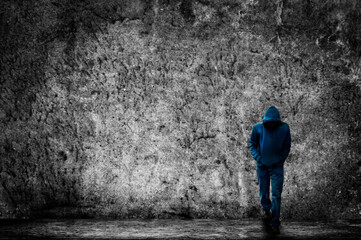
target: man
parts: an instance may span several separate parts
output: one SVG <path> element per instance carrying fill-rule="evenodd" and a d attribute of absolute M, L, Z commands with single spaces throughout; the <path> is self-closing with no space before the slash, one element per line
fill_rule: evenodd
<path fill-rule="evenodd" d="M 289 126 L 287 123 L 281 121 L 279 112 L 277 108 L 272 106 L 266 110 L 262 124 L 258 123 L 253 127 L 250 139 L 250 149 L 252 156 L 257 161 L 257 175 L 260 191 L 260 198 L 264 213 L 264 218 L 266 222 L 269 222 L 273 232 L 279 234 L 281 197 L 284 178 L 284 170 L 283 165 L 290 151 L 291 143 L 291 138 Z M 272 203 L 270 200 L 269 195 L 270 181 L 272 188 Z"/>

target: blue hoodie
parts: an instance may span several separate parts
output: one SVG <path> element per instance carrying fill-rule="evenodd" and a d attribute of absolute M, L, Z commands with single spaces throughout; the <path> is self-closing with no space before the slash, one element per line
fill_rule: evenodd
<path fill-rule="evenodd" d="M 253 127 L 250 140 L 250 149 L 252 156 L 256 160 L 258 168 L 259 167 L 283 166 L 284 163 L 290 151 L 291 143 L 291 138 L 289 126 L 287 123 L 281 121 L 279 112 L 277 108 L 272 106 L 267 109 L 262 123 L 258 123 Z"/>

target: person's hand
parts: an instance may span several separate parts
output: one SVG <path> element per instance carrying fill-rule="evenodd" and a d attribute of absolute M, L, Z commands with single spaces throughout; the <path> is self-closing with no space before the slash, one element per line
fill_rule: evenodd
<path fill-rule="evenodd" d="M 262 164 L 258 166 L 260 169 L 265 169 L 269 168 L 265 165 Z"/>
<path fill-rule="evenodd" d="M 259 158 L 258 162 L 257 160 L 257 165 L 260 169 L 264 169 L 268 167 L 264 165 L 261 160 L 263 159 L 261 158 Z"/>

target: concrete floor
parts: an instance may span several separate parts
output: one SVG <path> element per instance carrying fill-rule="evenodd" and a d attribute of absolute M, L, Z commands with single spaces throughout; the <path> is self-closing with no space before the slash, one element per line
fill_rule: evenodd
<path fill-rule="evenodd" d="M 10 220 L 2 219 L 0 222 L 0 239 L 361 239 L 361 220 L 343 221 L 334 221 L 330 222 L 320 221 L 298 222 L 300 221 L 283 221 L 280 235 L 274 236 L 269 231 L 259 220 L 209 220 L 205 219 L 187 220 L 182 220 L 178 219 L 174 220 L 110 220 L 78 219 L 56 220 L 52 219 L 32 220 Z"/>

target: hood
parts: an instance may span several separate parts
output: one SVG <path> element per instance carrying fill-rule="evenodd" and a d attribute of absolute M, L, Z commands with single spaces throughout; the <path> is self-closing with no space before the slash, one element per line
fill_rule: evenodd
<path fill-rule="evenodd" d="M 277 108 L 273 106 L 269 107 L 265 113 L 263 121 L 263 123 L 272 122 L 281 123 L 280 114 Z"/>

